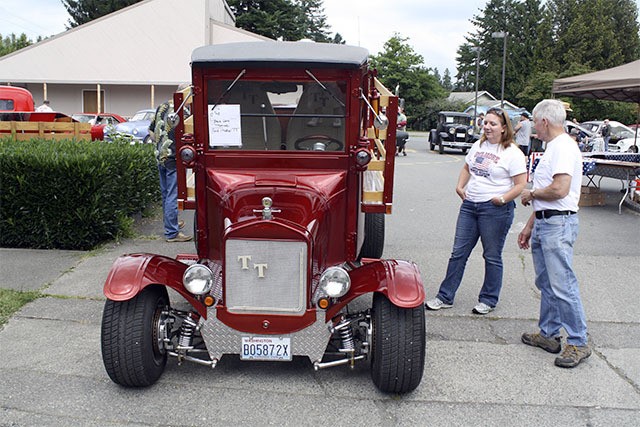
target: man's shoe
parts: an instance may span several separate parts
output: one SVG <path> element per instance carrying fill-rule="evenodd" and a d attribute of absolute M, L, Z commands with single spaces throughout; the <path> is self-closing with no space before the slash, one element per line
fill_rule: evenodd
<path fill-rule="evenodd" d="M 494 307 L 488 306 L 487 304 L 480 302 L 471 311 L 475 314 L 485 315 L 494 310 Z"/>
<path fill-rule="evenodd" d="M 192 240 L 192 236 L 189 236 L 185 235 L 181 232 L 180 231 L 177 235 L 172 238 L 170 238 L 166 239 L 166 241 L 171 243 L 176 242 L 187 242 Z"/>
<path fill-rule="evenodd" d="M 565 347 L 561 355 L 555 359 L 555 365 L 559 367 L 568 368 L 572 368 L 578 365 L 583 360 L 587 358 L 591 355 L 592 351 L 590 345 L 581 346 L 569 345 L 568 343 Z"/>
<path fill-rule="evenodd" d="M 179 229 L 183 229 L 185 224 L 184 220 L 180 220 L 178 223 L 178 225 Z"/>
<path fill-rule="evenodd" d="M 406 152 L 403 151 L 403 156 L 406 156 Z"/>
<path fill-rule="evenodd" d="M 522 333 L 521 339 L 524 344 L 532 346 L 541 348 L 550 353 L 556 354 L 560 352 L 561 348 L 560 337 L 558 336 L 554 338 L 548 338 L 543 336 L 539 333 Z"/>
<path fill-rule="evenodd" d="M 426 302 L 425 301 L 425 305 L 426 309 L 431 310 L 439 310 L 445 308 L 450 308 L 454 306 L 452 304 L 448 304 L 436 297 L 436 298 L 433 299 Z"/>

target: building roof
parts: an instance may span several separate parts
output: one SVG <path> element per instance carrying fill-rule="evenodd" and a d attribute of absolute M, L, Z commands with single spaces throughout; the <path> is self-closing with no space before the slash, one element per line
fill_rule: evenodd
<path fill-rule="evenodd" d="M 476 91 L 470 92 L 451 92 L 448 97 L 448 101 L 458 102 L 458 101 L 466 103 L 474 103 L 475 101 Z M 489 102 L 497 100 L 492 94 L 486 91 L 478 91 L 478 98 L 479 104 L 482 100 L 482 102 Z"/>
<path fill-rule="evenodd" d="M 193 49 L 202 45 L 245 40 L 266 40 L 270 39 L 233 27 L 234 19 L 224 0 L 145 0 L 0 58 L 0 83 L 41 83 L 150 85 L 175 85 L 191 80 L 190 60 Z"/>

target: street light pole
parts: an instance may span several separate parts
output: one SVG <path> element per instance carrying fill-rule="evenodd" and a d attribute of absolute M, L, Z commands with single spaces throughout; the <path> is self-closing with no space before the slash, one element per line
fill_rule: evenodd
<path fill-rule="evenodd" d="M 503 58 L 502 69 L 501 90 L 501 108 L 504 108 L 504 100 L 505 78 L 506 56 L 507 44 L 507 40 L 508 32 L 501 31 L 492 33 L 492 38 L 503 38 Z"/>
<path fill-rule="evenodd" d="M 477 127 L 477 119 L 478 111 L 477 113 L 478 103 L 478 95 L 479 73 L 479 57 L 481 49 L 480 47 L 472 47 L 470 50 L 477 53 L 476 62 L 475 88 L 475 98 L 474 113 L 474 117 L 473 122 L 475 127 Z"/>

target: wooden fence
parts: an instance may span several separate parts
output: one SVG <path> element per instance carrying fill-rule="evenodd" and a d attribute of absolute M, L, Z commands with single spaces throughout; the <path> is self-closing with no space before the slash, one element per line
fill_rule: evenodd
<path fill-rule="evenodd" d="M 91 124 L 87 123 L 71 122 L 28 122 L 6 121 L 0 121 L 0 137 L 10 135 L 17 140 L 28 140 L 34 138 L 41 138 L 55 140 L 68 139 L 87 140 L 91 140 Z"/>

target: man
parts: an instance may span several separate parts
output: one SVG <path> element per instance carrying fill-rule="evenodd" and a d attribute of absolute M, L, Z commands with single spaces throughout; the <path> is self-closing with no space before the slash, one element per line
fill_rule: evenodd
<path fill-rule="evenodd" d="M 560 328 L 564 328 L 567 334 L 566 344 L 560 356 L 555 359 L 555 366 L 572 368 L 591 355 L 591 348 L 588 342 L 586 320 L 579 292 L 578 282 L 572 267 L 573 247 L 578 231 L 578 207 L 582 178 L 582 158 L 576 143 L 564 130 L 563 125 L 567 115 L 561 101 L 548 99 L 540 102 L 533 110 L 533 121 L 538 137 L 547 143 L 546 150 L 535 170 L 532 189 L 523 191 L 521 196 L 522 204 L 526 206 L 532 203 L 534 212 L 518 237 L 519 248 L 528 249 L 530 241 L 536 278 L 535 283 L 541 293 L 539 332 L 522 334 L 522 343 L 541 348 L 550 353 L 561 353 Z"/>
<path fill-rule="evenodd" d="M 609 141 L 611 137 L 611 128 L 609 123 L 609 119 L 605 119 L 602 126 L 601 130 L 602 138 L 603 136 L 604 146 L 603 151 L 607 152 L 608 151 L 608 147 Z"/>
<path fill-rule="evenodd" d="M 48 100 L 44 100 L 42 105 L 38 106 L 35 110 L 37 112 L 53 112 L 53 110 L 50 106 L 50 102 Z"/>
<path fill-rule="evenodd" d="M 401 153 L 406 156 L 405 146 L 408 138 L 408 133 L 406 132 L 407 118 L 402 107 L 398 107 L 397 120 L 397 125 L 396 142 L 397 148 L 396 157 Z"/>
<path fill-rule="evenodd" d="M 178 220 L 177 183 L 175 148 L 175 131 L 171 124 L 167 123 L 168 115 L 173 113 L 173 105 L 168 101 L 158 106 L 149 127 L 149 135 L 156 145 L 156 149 L 155 153 L 158 166 L 162 199 L 164 234 L 167 242 L 186 242 L 191 240 L 192 236 L 184 235 L 180 230 L 184 224 L 183 222 Z"/>
<path fill-rule="evenodd" d="M 531 136 L 531 123 L 529 119 L 528 113 L 524 112 L 520 115 L 520 120 L 514 129 L 515 133 L 516 144 L 520 147 L 525 156 L 528 156 Z"/>

